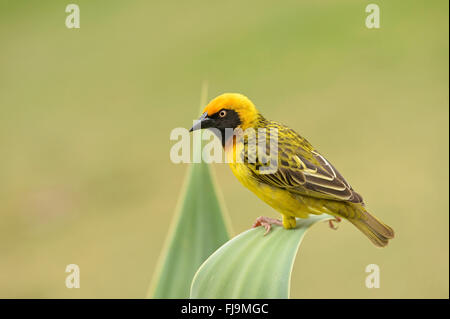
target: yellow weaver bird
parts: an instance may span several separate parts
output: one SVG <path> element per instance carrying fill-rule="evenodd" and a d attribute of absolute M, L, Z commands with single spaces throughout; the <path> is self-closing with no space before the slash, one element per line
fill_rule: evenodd
<path fill-rule="evenodd" d="M 207 128 L 214 130 L 221 139 L 231 170 L 240 182 L 282 215 L 282 220 L 261 216 L 257 218 L 253 227 L 264 226 L 267 234 L 270 230 L 272 224 L 282 225 L 286 229 L 294 228 L 296 224 L 296 217 L 306 218 L 311 214 L 319 214 L 326 213 L 334 216 L 337 223 L 344 218 L 352 223 L 378 247 L 383 247 L 388 244 L 388 240 L 394 237 L 394 230 L 372 215 L 367 212 L 363 199 L 350 185 L 328 160 L 323 157 L 308 141 L 293 130 L 281 124 L 265 119 L 258 111 L 253 103 L 244 95 L 233 93 L 225 93 L 215 98 L 206 106 L 201 117 L 189 131 Z M 249 129 L 267 129 L 267 133 L 274 129 L 278 131 L 278 148 L 276 152 L 278 159 L 277 170 L 268 174 L 260 171 L 262 158 L 258 158 L 254 161 L 249 161 L 247 153 L 251 145 L 249 137 L 239 139 L 234 135 L 228 136 L 227 131 L 239 129 L 244 131 Z M 246 156 L 242 161 L 235 160 L 235 155 L 240 152 Z M 270 138 L 270 134 L 266 134 L 266 138 Z M 330 220 L 330 226 L 334 228 L 333 224 Z"/>

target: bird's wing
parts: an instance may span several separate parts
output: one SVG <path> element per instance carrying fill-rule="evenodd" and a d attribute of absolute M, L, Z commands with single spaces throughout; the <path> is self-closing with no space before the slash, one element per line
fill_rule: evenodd
<path fill-rule="evenodd" d="M 298 194 L 308 196 L 363 204 L 363 198 L 356 192 L 352 188 L 349 184 L 339 172 L 303 138 L 294 131 L 278 124 L 278 167 L 276 172 L 268 174 L 261 173 L 261 163 L 247 164 L 256 179 L 260 182 Z M 269 156 L 269 141 L 267 141 L 266 155 Z"/>

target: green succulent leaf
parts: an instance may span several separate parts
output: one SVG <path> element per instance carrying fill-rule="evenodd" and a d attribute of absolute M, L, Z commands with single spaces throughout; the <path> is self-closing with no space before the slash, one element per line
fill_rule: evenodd
<path fill-rule="evenodd" d="M 161 259 L 149 293 L 149 297 L 158 298 L 188 298 L 192 279 L 197 269 L 213 252 L 230 238 L 222 207 L 209 166 L 205 162 L 191 165 L 177 213 L 166 247 Z"/>
<path fill-rule="evenodd" d="M 278 226 L 273 226 L 269 234 L 263 236 L 265 230 L 261 227 L 248 230 L 233 238 L 222 246 L 203 263 L 196 273 L 191 286 L 190 298 L 289 298 L 291 272 L 295 258 L 301 242 L 307 230 L 315 223 L 334 218 L 329 215 L 324 214 L 317 216 L 312 216 L 307 219 L 297 219 L 297 227 L 290 231 Z"/>

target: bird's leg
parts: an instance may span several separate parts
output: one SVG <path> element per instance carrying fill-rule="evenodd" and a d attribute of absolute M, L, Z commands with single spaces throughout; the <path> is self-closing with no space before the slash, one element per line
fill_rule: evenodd
<path fill-rule="evenodd" d="M 266 231 L 265 230 L 264 237 L 271 229 L 271 225 L 274 224 L 282 226 L 283 225 L 281 220 L 267 217 L 263 216 L 259 216 L 255 221 L 252 227 L 255 228 L 259 226 L 263 226 L 264 227 Z"/>
<path fill-rule="evenodd" d="M 333 220 L 329 220 L 329 225 L 331 229 L 336 230 L 339 228 L 332 223 L 334 222 L 338 223 L 341 222 L 342 219 L 340 217 L 336 216 L 335 217 Z"/>

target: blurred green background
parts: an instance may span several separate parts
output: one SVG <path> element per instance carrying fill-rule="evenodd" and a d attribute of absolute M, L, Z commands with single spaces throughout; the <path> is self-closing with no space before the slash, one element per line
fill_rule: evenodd
<path fill-rule="evenodd" d="M 449 298 L 449 190 L 448 1 L 375 1 L 381 8 L 381 29 L 365 28 L 365 6 L 373 1 L 186 1 L 76 1 L 81 11 L 81 29 L 66 29 L 65 1 L 0 1 L 0 297 L 49 298 L 144 298 L 170 225 L 187 166 L 170 163 L 170 133 L 174 127 L 189 127 L 199 114 L 200 87 L 205 79 L 209 84 L 209 99 L 223 92 L 240 92 L 249 96 L 266 117 L 287 124 L 304 136 L 333 163 L 365 199 L 369 210 L 394 228 L 397 236 L 386 249 L 377 249 L 348 222 L 341 223 L 339 231 L 331 231 L 324 222 L 307 235 L 294 269 L 291 298 Z M 234 235 L 247 229 L 258 215 L 279 215 L 239 184 L 225 164 L 213 164 L 230 215 Z M 381 267 L 381 289 L 365 288 L 365 266 L 374 262 Z M 65 288 L 66 264 L 77 263 L 81 269 L 81 289 Z"/>

